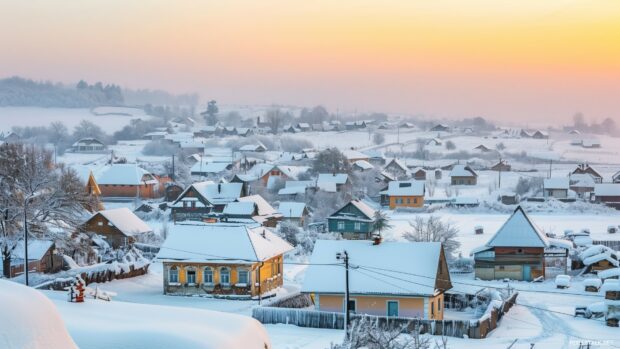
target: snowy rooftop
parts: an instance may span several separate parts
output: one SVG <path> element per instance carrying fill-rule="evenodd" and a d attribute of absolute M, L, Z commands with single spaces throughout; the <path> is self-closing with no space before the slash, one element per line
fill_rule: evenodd
<path fill-rule="evenodd" d="M 157 180 L 147 171 L 134 164 L 114 164 L 103 167 L 96 173 L 96 180 L 99 185 L 141 185 L 145 183 L 150 184 L 157 183 Z M 146 175 L 149 179 L 143 182 L 143 178 Z"/>
<path fill-rule="evenodd" d="M 367 161 L 365 160 L 358 160 L 353 164 L 364 170 L 374 169 L 373 168 L 375 167 Z"/>
<path fill-rule="evenodd" d="M 245 225 L 235 224 L 199 224 L 195 225 L 185 224 L 175 224 L 170 229 L 169 236 L 163 244 L 157 256 L 158 259 L 170 261 L 179 260 L 191 262 L 220 263 L 252 263 L 269 259 L 292 250 L 292 246 L 265 228 L 249 228 Z"/>
<path fill-rule="evenodd" d="M 533 223 L 520 206 L 519 205 L 512 215 L 496 233 L 486 244 L 486 246 L 491 247 L 548 247 L 549 243 L 543 233 Z"/>
<path fill-rule="evenodd" d="M 543 185 L 544 189 L 550 189 L 554 190 L 559 189 L 563 189 L 568 190 L 569 188 L 569 178 L 565 177 L 559 177 L 555 178 L 549 178 L 544 180 L 544 184 Z"/>
<path fill-rule="evenodd" d="M 367 159 L 370 157 L 369 156 L 359 151 L 348 149 L 346 150 L 342 151 L 343 155 L 349 160 L 360 159 Z"/>
<path fill-rule="evenodd" d="M 231 163 L 221 162 L 209 162 L 209 159 L 201 159 L 203 160 L 194 164 L 191 168 L 190 172 L 195 173 L 212 173 L 216 174 L 225 171 L 227 167 L 231 165 Z"/>
<path fill-rule="evenodd" d="M 258 215 L 263 216 L 276 214 L 277 212 L 262 196 L 258 195 L 250 195 L 252 196 L 241 197 L 237 200 L 240 202 L 250 202 L 256 205 L 258 209 Z"/>
<path fill-rule="evenodd" d="M 147 224 L 138 217 L 129 209 L 125 207 L 119 208 L 99 211 L 92 216 L 99 214 L 103 216 L 117 228 L 127 236 L 131 236 L 144 233 L 151 232 L 152 230 Z"/>
<path fill-rule="evenodd" d="M 53 246 L 53 242 L 49 240 L 34 240 L 30 239 L 28 243 L 28 260 L 38 260 L 42 259 L 49 249 Z M 13 258 L 23 260 L 25 257 L 24 248 L 24 244 L 23 239 L 17 243 L 14 249 L 12 255 Z"/>
<path fill-rule="evenodd" d="M 393 181 L 389 182 L 387 190 L 381 193 L 391 196 L 423 196 L 425 192 L 425 181 L 419 181 L 413 180 L 411 181 Z"/>
<path fill-rule="evenodd" d="M 441 247 L 441 243 L 383 242 L 377 246 L 370 241 L 336 240 L 317 240 L 310 261 L 311 265 L 307 268 L 302 288 L 302 292 L 343 294 L 345 290 L 345 270 L 341 261 L 336 259 L 337 253 L 347 252 L 349 256 L 349 262 L 353 267 L 350 272 L 350 294 L 391 294 L 427 296 L 435 294 L 435 286 L 438 269 Z M 381 268 L 380 272 L 376 269 L 365 270 L 364 267 Z M 319 265 L 321 264 L 335 264 L 333 265 Z"/>
<path fill-rule="evenodd" d="M 323 183 L 327 183 L 344 184 L 347 182 L 348 178 L 348 174 L 344 173 L 338 173 L 334 174 L 328 173 L 327 174 L 323 173 L 318 175 L 317 182 L 317 186 L 321 187 Z"/>
<path fill-rule="evenodd" d="M 459 164 L 455 164 L 457 165 L 454 165 L 450 173 L 450 176 L 461 177 L 477 177 L 477 175 L 475 171 L 469 167 L 470 166 Z"/>
<path fill-rule="evenodd" d="M 228 215 L 243 215 L 250 216 L 254 214 L 255 208 L 255 204 L 252 202 L 230 202 L 226 204 L 223 210 L 223 214 Z"/>
<path fill-rule="evenodd" d="M 299 218 L 303 216 L 303 213 L 306 207 L 305 203 L 295 202 L 280 202 L 278 210 L 285 218 Z"/>
<path fill-rule="evenodd" d="M 594 187 L 594 192 L 596 196 L 620 196 L 620 183 L 605 183 L 603 184 L 596 184 Z"/>
<path fill-rule="evenodd" d="M 212 204 L 218 205 L 219 204 L 225 204 L 234 201 L 240 197 L 243 185 L 242 183 L 215 183 L 211 181 L 205 181 L 203 182 L 198 182 L 193 184 L 184 191 L 180 196 L 181 199 L 187 191 L 192 187 L 201 195 Z"/>

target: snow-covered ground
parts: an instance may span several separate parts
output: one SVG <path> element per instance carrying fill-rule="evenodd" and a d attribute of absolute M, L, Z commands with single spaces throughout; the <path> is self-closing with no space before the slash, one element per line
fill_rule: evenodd
<path fill-rule="evenodd" d="M 31 107 L 0 107 L 0 119 L 2 123 L 0 130 L 5 132 L 10 131 L 13 126 L 47 126 L 53 122 L 60 121 L 65 124 L 70 131 L 83 120 L 87 120 L 93 122 L 99 126 L 107 133 L 112 133 L 121 129 L 128 124 L 133 119 L 139 118 L 143 119 L 150 118 L 142 109 L 122 107 L 103 107 L 95 108 L 93 113 L 90 109 L 84 108 L 53 108 Z"/>

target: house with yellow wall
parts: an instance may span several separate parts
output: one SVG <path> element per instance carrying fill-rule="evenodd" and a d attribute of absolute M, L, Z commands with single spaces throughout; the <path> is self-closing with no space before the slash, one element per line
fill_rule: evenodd
<path fill-rule="evenodd" d="M 349 258 L 350 267 L 349 276 L 349 308 L 353 313 L 389 317 L 399 317 L 442 320 L 444 315 L 444 292 L 452 288 L 446 259 L 441 242 L 390 242 L 355 240 L 318 240 L 315 245 L 302 287 L 302 292 L 310 294 L 315 306 L 315 310 L 329 312 L 345 312 L 345 269 L 337 255 L 346 252 Z"/>
<path fill-rule="evenodd" d="M 270 292 L 283 285 L 283 255 L 294 248 L 288 243 L 264 227 L 251 228 L 243 224 L 205 223 L 196 223 L 192 224 L 177 224 L 172 227 L 156 258 L 163 262 L 164 272 L 163 286 L 165 294 L 178 295 L 190 295 L 211 294 L 234 297 L 253 297 Z"/>
<path fill-rule="evenodd" d="M 424 205 L 425 185 L 424 181 L 411 180 L 407 181 L 392 181 L 388 183 L 388 188 L 380 192 L 381 198 L 381 202 L 383 206 L 389 206 L 390 209 L 394 209 L 400 207 L 411 207 L 409 208 L 421 207 Z"/>

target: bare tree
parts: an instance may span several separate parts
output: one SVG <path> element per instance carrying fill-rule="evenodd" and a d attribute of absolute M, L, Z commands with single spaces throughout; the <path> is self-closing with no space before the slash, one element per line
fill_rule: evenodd
<path fill-rule="evenodd" d="M 414 221 L 408 221 L 413 231 L 407 232 L 402 236 L 407 240 L 417 242 L 441 242 L 443 246 L 447 258 L 452 259 L 460 246 L 460 242 L 456 240 L 456 238 L 459 232 L 458 228 L 450 222 L 445 222 L 436 216 L 432 216 L 426 219 L 418 216 Z"/>

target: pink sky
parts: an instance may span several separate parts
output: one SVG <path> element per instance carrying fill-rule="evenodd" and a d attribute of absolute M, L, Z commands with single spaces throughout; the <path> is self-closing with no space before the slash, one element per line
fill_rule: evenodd
<path fill-rule="evenodd" d="M 204 98 L 216 98 L 220 104 L 289 104 L 307 106 L 322 104 L 333 110 L 384 111 L 444 117 L 483 116 L 499 120 L 567 122 L 577 110 L 596 121 L 608 116 L 620 121 L 620 4 L 617 0 L 549 0 L 545 1 L 471 0 L 466 3 L 459 0 L 418 1 L 414 0 L 320 0 L 300 2 L 279 0 L 179 1 L 147 0 L 143 1 L 93 0 L 86 2 L 40 0 L 3 3 L 0 7 L 0 21 L 4 30 L 0 31 L 0 76 L 16 76 L 72 82 L 82 79 L 115 83 L 134 88 L 163 88 L 177 93 L 196 91 Z"/>

